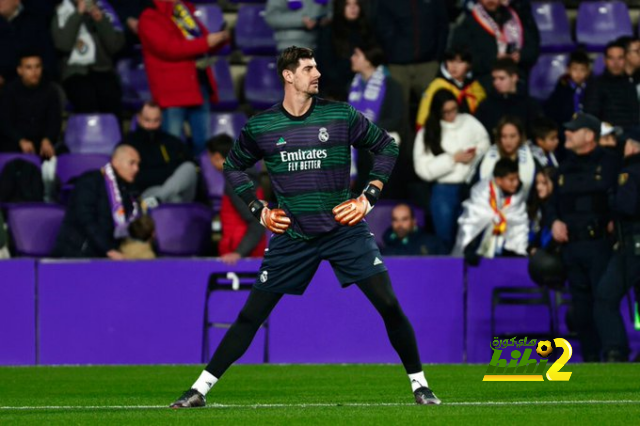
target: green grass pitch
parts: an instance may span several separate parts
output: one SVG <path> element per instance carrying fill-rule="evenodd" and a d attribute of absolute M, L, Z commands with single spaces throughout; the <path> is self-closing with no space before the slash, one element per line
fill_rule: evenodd
<path fill-rule="evenodd" d="M 442 424 L 470 425 L 481 424 L 638 424 L 640 420 L 640 366 L 632 364 L 568 364 L 563 370 L 574 372 L 569 382 L 482 382 L 486 365 L 425 365 L 430 386 L 444 403 L 440 406 L 414 406 L 408 380 L 400 365 L 234 365 L 209 394 L 207 409 L 172 410 L 166 407 L 191 385 L 201 370 L 202 366 L 134 366 L 34 367 L 0 368 L 0 425 L 16 424 L 53 425 L 99 424 L 118 425 L 194 424 L 265 425 L 399 425 Z"/>

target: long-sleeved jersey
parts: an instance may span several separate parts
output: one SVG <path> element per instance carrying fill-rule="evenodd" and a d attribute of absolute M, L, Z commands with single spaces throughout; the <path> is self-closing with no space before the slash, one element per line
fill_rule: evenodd
<path fill-rule="evenodd" d="M 294 238 L 309 239 L 331 231 L 341 225 L 335 221 L 332 210 L 335 206 L 351 198 L 350 186 L 351 146 L 369 149 L 374 155 L 374 163 L 369 180 L 379 180 L 386 184 L 398 155 L 398 146 L 391 137 L 346 103 L 328 101 L 314 97 L 311 107 L 302 117 L 291 116 L 280 103 L 251 119 L 242 130 L 225 162 L 224 169 L 225 177 L 244 200 L 256 199 L 253 195 L 253 182 L 243 171 L 263 158 L 279 204 L 293 222 L 287 232 Z"/>

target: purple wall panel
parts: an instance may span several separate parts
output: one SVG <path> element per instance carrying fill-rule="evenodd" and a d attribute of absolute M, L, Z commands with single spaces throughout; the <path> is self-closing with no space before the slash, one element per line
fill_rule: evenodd
<path fill-rule="evenodd" d="M 304 296 L 286 296 L 272 314 L 271 354 L 273 362 L 288 363 L 375 362 L 398 363 L 399 359 L 389 343 L 382 320 L 357 287 L 341 288 L 328 263 L 323 263 Z M 401 305 L 414 327 L 423 362 L 462 362 L 462 335 L 463 324 L 462 297 L 462 263 L 457 259 L 431 258 L 426 259 L 388 258 L 384 261 L 389 269 L 394 288 Z M 434 350 L 434 342 L 438 342 L 438 350 Z"/>
<path fill-rule="evenodd" d="M 498 259 L 483 259 L 478 267 L 468 267 L 467 337 L 468 363 L 489 363 L 492 353 L 489 345 L 493 339 L 490 326 L 491 300 L 493 288 L 500 286 L 537 286 L 529 278 L 527 270 L 527 259 Z M 549 326 L 549 314 L 547 308 L 540 306 L 509 306 L 501 305 L 496 308 L 496 334 L 513 333 L 521 338 L 528 334 L 535 332 L 548 334 Z"/>
<path fill-rule="evenodd" d="M 228 269 L 223 263 L 209 260 L 165 260 L 141 262 L 112 262 L 108 261 L 70 262 L 44 261 L 39 267 L 39 299 L 41 339 L 40 352 L 41 364 L 134 364 L 157 363 L 200 363 L 205 290 L 209 273 Z M 259 262 L 245 261 L 236 266 L 237 271 L 254 270 Z"/>
<path fill-rule="evenodd" d="M 43 261 L 38 264 L 38 300 L 40 332 L 40 361 L 44 364 L 105 364 L 200 363 L 205 289 L 210 272 L 257 271 L 261 262 L 257 260 L 244 261 L 231 268 L 218 261 L 203 259 L 175 259 L 143 262 L 121 262 L 99 261 L 75 262 Z M 323 264 L 303 297 L 286 296 L 271 316 L 270 347 L 271 363 L 397 362 L 397 356 L 389 344 L 381 319 L 356 286 L 341 289 L 329 265 Z M 414 326 L 423 362 L 463 362 L 463 268 L 461 259 L 443 258 L 387 258 L 386 262 L 400 303 Z M 0 262 L 0 324 L 11 324 L 0 329 L 0 364 L 33 364 L 35 360 L 35 328 L 34 291 L 36 279 L 34 262 L 30 260 Z M 527 276 L 525 259 L 482 260 L 480 267 L 468 269 L 467 328 L 468 362 L 487 363 L 491 353 L 490 310 L 492 289 L 501 285 L 533 286 Z M 548 314 L 543 307 L 500 307 L 497 313 L 497 333 L 513 332 L 523 336 L 534 331 L 544 332 L 548 327 Z M 210 306 L 210 320 L 233 322 L 248 293 L 219 292 L 213 296 Z M 261 330 L 241 362 L 262 363 L 264 334 Z M 217 346 L 225 330 L 211 330 L 211 350 Z M 631 344 L 637 351 L 640 335 L 629 327 Z M 576 343 L 574 362 L 579 360 L 579 348 Z"/>
<path fill-rule="evenodd" d="M 223 263 L 207 260 L 170 260 L 150 262 L 44 262 L 40 267 L 41 363 L 46 364 L 93 363 L 97 364 L 200 363 L 205 288 L 209 272 L 229 270 Z M 287 296 L 271 315 L 271 362 L 399 362 L 388 342 L 382 321 L 356 287 L 341 290 L 329 265 L 323 265 L 304 297 Z M 452 259 L 392 259 L 387 261 L 398 297 L 415 328 L 425 362 L 460 362 L 462 350 L 462 267 L 459 261 Z M 233 321 L 248 293 L 221 292 L 212 296 L 211 319 L 217 321 Z M 261 362 L 264 338 L 262 330 L 241 362 Z M 257 271 L 259 261 L 246 261 L 233 268 L 238 271 Z M 211 330 L 212 350 L 224 335 L 224 330 Z M 434 341 L 448 342 L 437 351 L 430 350 Z"/>
<path fill-rule="evenodd" d="M 34 365 L 36 360 L 35 294 L 35 261 L 31 259 L 20 259 L 16 260 L 0 260 L 0 365 Z"/>

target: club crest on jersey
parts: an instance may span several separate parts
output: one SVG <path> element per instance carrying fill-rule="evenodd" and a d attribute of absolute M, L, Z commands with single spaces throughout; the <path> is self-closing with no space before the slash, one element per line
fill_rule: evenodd
<path fill-rule="evenodd" d="M 260 280 L 263 284 L 264 283 L 268 280 L 268 270 L 267 272 L 266 270 L 262 272 L 260 276 Z"/>
<path fill-rule="evenodd" d="M 329 134 L 326 128 L 323 127 L 319 129 L 318 139 L 322 142 L 327 142 L 329 139 Z"/>

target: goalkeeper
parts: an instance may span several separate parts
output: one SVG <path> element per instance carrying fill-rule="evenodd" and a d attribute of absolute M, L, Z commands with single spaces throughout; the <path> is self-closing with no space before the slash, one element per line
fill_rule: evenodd
<path fill-rule="evenodd" d="M 320 76 L 312 50 L 293 46 L 285 50 L 278 59 L 277 68 L 284 85 L 284 101 L 255 116 L 246 124 L 226 160 L 224 167 L 225 176 L 259 221 L 273 233 L 256 281 L 241 312 L 222 340 L 209 363 L 191 388 L 172 404 L 172 409 L 205 406 L 205 396 L 231 365 L 244 354 L 258 330 L 284 294 L 302 295 L 323 259 L 329 261 L 343 287 L 355 283 L 382 316 L 391 343 L 398 354 L 408 375 L 416 404 L 439 404 L 440 400 L 431 392 L 423 371 L 413 329 L 398 303 L 379 250 L 363 217 L 373 208 L 394 166 L 398 153 L 398 147 L 394 140 L 346 103 L 332 102 L 317 98 Z M 367 188 L 356 198 L 350 198 L 350 146 L 369 149 L 375 156 Z M 252 182 L 244 170 L 264 158 L 279 205 L 272 209 L 256 197 Z"/>

